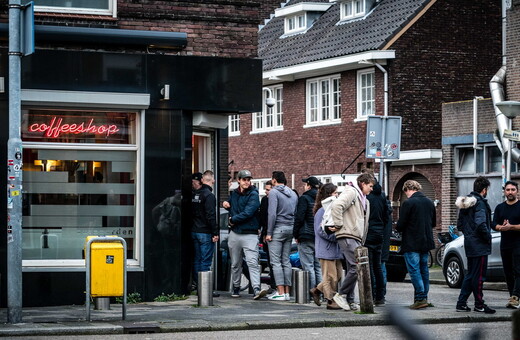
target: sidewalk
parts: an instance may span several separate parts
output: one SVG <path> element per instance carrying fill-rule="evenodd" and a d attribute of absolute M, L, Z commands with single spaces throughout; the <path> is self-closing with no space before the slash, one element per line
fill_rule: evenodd
<path fill-rule="evenodd" d="M 385 311 L 397 308 L 418 323 L 454 323 L 510 321 L 513 310 L 491 304 L 497 310 L 497 314 L 489 315 L 473 312 L 465 313 L 455 312 L 452 296 L 458 295 L 458 290 L 448 288 L 444 285 L 431 285 L 430 298 L 436 307 L 413 311 L 406 309 L 410 301 L 403 301 L 403 294 L 409 299 L 412 292 L 410 283 L 389 283 L 386 307 L 375 307 L 375 314 L 362 314 L 350 312 L 326 310 L 324 303 L 321 307 L 312 304 L 296 304 L 293 300 L 289 302 L 275 302 L 264 299 L 254 302 L 251 295 L 244 294 L 239 298 L 231 298 L 229 292 L 221 292 L 221 296 L 214 299 L 214 307 L 197 307 L 197 296 L 191 296 L 186 300 L 166 303 L 152 302 L 127 305 L 127 320 L 122 321 L 121 305 L 111 304 L 111 310 L 91 311 L 92 322 L 85 322 L 86 312 L 84 306 L 39 307 L 23 309 L 23 324 L 3 324 L 0 328 L 0 336 L 61 335 L 77 335 L 176 332 L 288 328 L 384 325 L 389 324 Z M 490 301 L 505 301 L 508 294 L 502 291 L 485 291 Z M 0 320 L 6 320 L 6 309 L 1 309 Z"/>

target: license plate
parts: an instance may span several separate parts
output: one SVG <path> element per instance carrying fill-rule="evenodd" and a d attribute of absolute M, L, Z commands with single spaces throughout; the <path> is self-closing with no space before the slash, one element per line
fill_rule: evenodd
<path fill-rule="evenodd" d="M 399 246 L 394 245 L 390 245 L 389 250 L 391 251 L 398 252 L 399 250 Z"/>

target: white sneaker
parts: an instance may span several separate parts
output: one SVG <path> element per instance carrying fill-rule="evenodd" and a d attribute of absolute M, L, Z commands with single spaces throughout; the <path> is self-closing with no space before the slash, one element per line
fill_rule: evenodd
<path fill-rule="evenodd" d="M 359 309 L 359 305 L 356 303 L 353 302 L 349 303 L 350 310 L 355 311 L 357 311 Z"/>
<path fill-rule="evenodd" d="M 285 299 L 286 301 L 290 301 L 290 297 L 289 293 L 285 293 L 284 296 L 285 294 Z"/>
<path fill-rule="evenodd" d="M 347 311 L 349 311 L 351 310 L 349 305 L 343 296 L 338 293 L 336 293 L 333 297 L 333 299 L 336 303 L 339 306 L 343 309 Z"/>
<path fill-rule="evenodd" d="M 269 300 L 278 301 L 286 301 L 286 297 L 285 294 L 281 294 L 275 293 L 277 294 L 268 297 Z"/>

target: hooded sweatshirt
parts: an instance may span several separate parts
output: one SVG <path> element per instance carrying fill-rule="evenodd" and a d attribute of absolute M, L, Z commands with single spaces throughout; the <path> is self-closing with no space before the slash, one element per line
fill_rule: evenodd
<path fill-rule="evenodd" d="M 277 185 L 269 192 L 268 209 L 268 226 L 267 235 L 272 236 L 275 229 L 280 226 L 286 226 L 292 228 L 294 224 L 294 215 L 298 199 L 295 192 L 291 189 L 284 185 Z"/>

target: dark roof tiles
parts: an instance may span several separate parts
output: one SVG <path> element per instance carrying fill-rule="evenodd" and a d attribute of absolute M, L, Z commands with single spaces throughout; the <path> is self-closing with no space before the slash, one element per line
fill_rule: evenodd
<path fill-rule="evenodd" d="M 264 71 L 315 61 L 338 57 L 367 51 L 380 49 L 426 5 L 430 0 L 380 0 L 368 15 L 362 18 L 340 23 L 339 3 L 335 3 L 304 33 L 284 37 L 284 18 L 274 16 L 261 30 L 259 36 L 259 55 L 263 60 Z M 288 1 L 287 6 L 301 2 L 301 0 Z M 312 1 L 314 2 L 329 2 L 327 1 Z"/>

